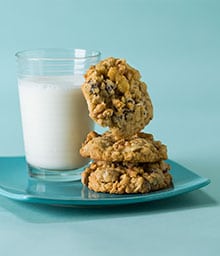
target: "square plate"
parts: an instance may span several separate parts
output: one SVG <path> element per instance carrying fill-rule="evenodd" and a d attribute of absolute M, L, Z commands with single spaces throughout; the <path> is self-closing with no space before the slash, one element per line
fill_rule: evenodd
<path fill-rule="evenodd" d="M 173 182 L 174 186 L 171 188 L 145 194 L 139 194 L 119 195 L 102 193 L 98 193 L 91 191 L 82 185 L 81 181 L 65 182 L 50 182 L 37 179 L 29 178 L 24 157 L 0 157 L 0 195 L 2 195 L 15 200 L 36 203 L 65 206 L 65 205 L 74 206 L 93 206 L 97 205 L 101 206 L 110 205 L 129 204 L 153 201 L 156 200 L 163 199 L 196 190 L 209 184 L 210 180 L 202 177 L 171 160 L 166 160 L 171 166 L 171 173 L 173 177 Z"/>

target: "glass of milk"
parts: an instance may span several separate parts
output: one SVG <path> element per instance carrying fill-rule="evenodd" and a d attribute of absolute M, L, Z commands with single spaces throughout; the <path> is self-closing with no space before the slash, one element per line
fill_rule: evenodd
<path fill-rule="evenodd" d="M 42 178 L 47 180 L 62 181 L 69 181 L 79 179 L 82 168 L 90 161 L 81 157 L 79 153 L 79 150 L 89 131 L 93 130 L 93 123 L 89 116 L 87 105 L 85 100 L 81 91 L 81 86 L 84 81 L 84 73 L 90 66 L 96 64 L 100 59 L 100 52 L 81 49 L 41 49 L 37 50 L 24 51 L 16 53 L 18 75 L 18 85 L 23 134 L 26 162 L 31 177 Z"/>

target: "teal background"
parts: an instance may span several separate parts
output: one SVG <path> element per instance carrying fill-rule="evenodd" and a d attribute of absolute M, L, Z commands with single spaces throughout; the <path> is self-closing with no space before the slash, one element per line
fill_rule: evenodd
<path fill-rule="evenodd" d="M 141 71 L 143 80 L 147 82 L 154 106 L 154 118 L 147 130 L 154 133 L 157 138 L 162 140 L 169 145 L 169 153 L 172 158 L 179 159 L 184 153 L 186 157 L 199 157 L 198 149 L 206 155 L 217 141 L 219 126 L 218 114 L 219 106 L 220 78 L 218 74 L 220 65 L 220 42 L 219 29 L 220 25 L 219 12 L 220 5 L 218 1 L 172 1 L 116 0 L 106 1 L 96 0 L 92 1 L 84 0 L 76 1 L 72 0 L 25 0 L 15 1 L 0 1 L 0 68 L 0 130 L 0 155 L 18 155 L 23 154 L 23 149 L 16 80 L 15 59 L 14 55 L 16 51 L 44 47 L 76 47 L 96 49 L 101 50 L 103 58 L 111 56 L 126 58 L 129 63 Z M 216 134 L 216 138 L 210 139 L 209 134 Z"/>
<path fill-rule="evenodd" d="M 220 127 L 219 109 L 220 103 L 220 1 L 208 0 L 166 0 L 162 1 L 138 0 L 113 0 L 109 1 L 95 0 L 18 0 L 0 1 L 0 156 L 20 155 L 24 154 L 19 112 L 14 53 L 20 50 L 47 47 L 71 47 L 97 49 L 101 51 L 103 58 L 110 56 L 126 58 L 129 63 L 140 70 L 143 79 L 147 84 L 154 106 L 154 118 L 146 129 L 167 145 L 170 158 L 204 176 L 211 179 L 212 183 L 205 189 L 180 197 L 161 202 L 117 209 L 63 209 L 21 204 L 2 198 L 0 202 L 0 249 L 1 255 L 25 255 L 32 247 L 32 255 L 41 255 L 45 252 L 52 255 L 71 255 L 75 252 L 79 255 L 141 255 L 148 253 L 152 255 L 215 255 L 219 251 L 220 227 L 219 149 L 220 141 L 219 135 Z M 36 247 L 36 241 L 40 241 L 41 247 Z M 45 239 L 41 238 L 44 233 Z"/>

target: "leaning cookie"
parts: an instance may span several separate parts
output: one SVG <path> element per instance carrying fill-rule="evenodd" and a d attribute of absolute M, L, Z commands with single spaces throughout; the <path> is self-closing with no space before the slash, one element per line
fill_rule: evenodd
<path fill-rule="evenodd" d="M 130 163 L 110 163 L 98 161 L 90 164 L 90 165 L 82 174 L 82 183 L 87 186 L 91 190 L 98 192 L 102 192 L 114 194 L 121 194 L 144 193 L 149 193 L 149 192 L 163 189 L 168 188 L 172 186 L 172 178 L 168 171 L 169 171 L 170 167 L 168 164 L 162 161 L 155 163 L 134 164 Z"/>
<path fill-rule="evenodd" d="M 92 65 L 85 75 L 85 82 L 82 87 L 83 93 L 88 105 L 90 116 L 92 119 L 100 125 L 105 127 L 109 127 L 116 136 L 121 137 L 128 137 L 142 130 L 149 122 L 153 117 L 153 108 L 151 100 L 148 93 L 146 84 L 140 80 L 140 73 L 135 69 L 128 65 L 125 60 L 110 57 L 93 66 Z"/>
<path fill-rule="evenodd" d="M 87 135 L 86 141 L 83 144 L 80 150 L 80 154 L 84 157 L 90 158 L 94 160 L 98 160 L 112 162 L 130 162 L 134 163 L 141 162 L 156 162 L 160 160 L 167 160 L 167 147 L 159 141 L 154 141 L 153 135 L 145 133 L 139 133 L 129 138 L 125 139 L 126 138 L 117 139 L 112 133 L 108 131 L 101 135 L 93 131 Z"/>

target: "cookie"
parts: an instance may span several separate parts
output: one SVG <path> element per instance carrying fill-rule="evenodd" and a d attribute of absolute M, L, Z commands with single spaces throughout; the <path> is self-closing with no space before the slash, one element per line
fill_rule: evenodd
<path fill-rule="evenodd" d="M 83 144 L 80 150 L 80 154 L 84 157 L 87 157 L 92 159 L 97 160 L 112 162 L 131 162 L 135 163 L 140 162 L 155 162 L 167 159 L 167 147 L 159 141 L 154 141 L 153 135 L 145 133 L 139 133 L 129 138 L 123 138 L 119 139 L 112 134 L 112 133 L 108 131 L 101 135 L 93 131 L 87 135 L 87 139 Z"/>
<path fill-rule="evenodd" d="M 92 162 L 89 167 L 85 169 L 82 175 L 82 183 L 87 186 L 91 190 L 98 192 L 102 192 L 114 194 L 121 194 L 144 193 L 149 193 L 149 192 L 163 189 L 168 188 L 172 186 L 172 178 L 168 171 L 170 167 L 166 162 L 162 161 L 155 163 L 145 163 L 141 164 L 125 163 L 111 163 L 100 161 Z"/>
<path fill-rule="evenodd" d="M 85 75 L 85 82 L 82 86 L 83 93 L 88 105 L 90 116 L 95 122 L 104 127 L 109 127 L 114 134 L 119 137 L 128 137 L 133 135 L 142 130 L 150 121 L 153 117 L 153 108 L 151 100 L 147 90 L 147 85 L 139 79 L 141 79 L 140 73 L 135 69 L 128 65 L 125 60 L 111 57 L 104 60 L 94 66 L 91 66 Z"/>

